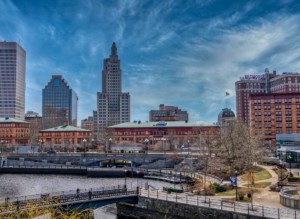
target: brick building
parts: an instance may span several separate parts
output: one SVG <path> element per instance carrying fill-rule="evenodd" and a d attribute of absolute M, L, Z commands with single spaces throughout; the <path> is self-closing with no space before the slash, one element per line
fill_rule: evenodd
<path fill-rule="evenodd" d="M 251 129 L 255 131 L 256 134 L 261 134 L 266 142 L 270 144 L 275 145 L 276 141 L 276 134 L 283 134 L 300 133 L 300 93 L 274 93 L 272 94 L 251 94 L 249 99 L 250 111 L 250 125 Z"/>
<path fill-rule="evenodd" d="M 190 144 L 199 145 L 199 143 L 204 136 L 209 133 L 218 133 L 220 128 L 216 125 L 212 125 L 202 122 L 169 121 L 167 122 L 137 122 L 131 123 L 129 122 L 111 126 L 107 129 L 107 137 L 112 139 L 115 144 L 117 144 L 123 141 L 131 142 L 136 145 L 143 145 L 147 142 L 150 146 L 155 144 L 159 142 L 167 142 L 175 146 L 179 146 Z"/>
<path fill-rule="evenodd" d="M 169 106 L 162 104 L 159 105 L 159 110 L 151 110 L 149 113 L 149 120 L 150 122 L 163 121 L 188 121 L 188 113 L 187 111 L 183 111 L 179 108 L 175 106 Z"/>
<path fill-rule="evenodd" d="M 29 143 L 30 135 L 30 127 L 28 122 L 21 120 L 13 118 L 7 117 L 4 118 L 0 118 L 0 138 L 1 146 L 2 148 L 4 143 L 5 144 L 7 148 L 8 147 L 19 145 L 25 145 Z"/>
<path fill-rule="evenodd" d="M 40 140 L 42 146 L 56 148 L 73 148 L 79 146 L 84 146 L 84 144 L 87 146 L 91 144 L 91 131 L 89 130 L 84 129 L 75 127 L 70 125 L 62 125 L 64 126 L 60 126 L 44 130 L 39 131 L 39 142 Z M 84 143 L 84 138 L 87 141 Z"/>

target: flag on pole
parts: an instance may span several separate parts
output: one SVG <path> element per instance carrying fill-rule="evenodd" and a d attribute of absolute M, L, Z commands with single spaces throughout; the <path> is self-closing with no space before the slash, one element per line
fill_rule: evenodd
<path fill-rule="evenodd" d="M 228 96 L 231 94 L 228 92 L 225 93 L 227 97 Z"/>

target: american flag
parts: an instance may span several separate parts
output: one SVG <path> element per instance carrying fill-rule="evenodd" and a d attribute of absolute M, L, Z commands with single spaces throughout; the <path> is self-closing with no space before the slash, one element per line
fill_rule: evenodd
<path fill-rule="evenodd" d="M 227 97 L 228 96 L 231 94 L 228 92 L 225 93 Z"/>

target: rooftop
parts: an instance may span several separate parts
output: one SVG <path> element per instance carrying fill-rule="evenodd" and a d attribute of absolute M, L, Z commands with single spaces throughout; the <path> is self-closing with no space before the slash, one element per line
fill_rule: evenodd
<path fill-rule="evenodd" d="M 4 117 L 6 118 L 0 118 L 0 123 L 29 123 L 23 120 L 18 119 L 9 117 Z"/>
<path fill-rule="evenodd" d="M 84 129 L 69 125 L 62 125 L 64 126 L 60 126 L 56 127 L 43 130 L 40 131 L 47 132 L 56 132 L 63 131 L 61 132 L 72 131 L 89 131 L 91 130 Z"/>
<path fill-rule="evenodd" d="M 145 128 L 164 127 L 190 127 L 209 126 L 216 126 L 206 122 L 200 121 L 196 121 L 192 122 L 188 121 L 189 122 L 181 121 L 162 121 L 158 122 L 129 122 L 123 123 L 116 125 L 110 126 L 110 128 Z"/>

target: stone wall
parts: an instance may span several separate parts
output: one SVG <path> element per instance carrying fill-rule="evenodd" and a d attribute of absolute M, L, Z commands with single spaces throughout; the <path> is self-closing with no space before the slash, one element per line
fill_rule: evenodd
<path fill-rule="evenodd" d="M 251 216 L 230 212 L 202 207 L 192 206 L 187 204 L 177 203 L 167 201 L 148 198 L 143 197 L 139 197 L 139 204 L 135 205 L 124 203 L 117 203 L 117 211 L 118 219 L 140 219 L 161 218 L 184 219 L 214 219 L 218 218 L 227 219 L 258 219 L 263 217 Z"/>

